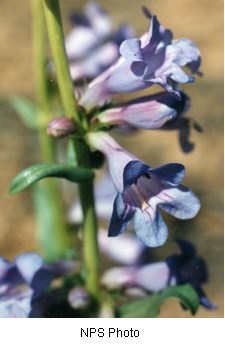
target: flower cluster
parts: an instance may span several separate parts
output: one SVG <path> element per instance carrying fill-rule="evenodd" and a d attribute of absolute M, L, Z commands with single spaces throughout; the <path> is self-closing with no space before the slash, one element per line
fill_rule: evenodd
<path fill-rule="evenodd" d="M 161 25 L 156 16 L 152 16 L 145 7 L 144 12 L 150 22 L 149 31 L 139 38 L 131 38 L 124 40 L 120 46 L 120 56 L 116 62 L 91 82 L 80 96 L 79 104 L 88 111 L 90 118 L 90 127 L 86 133 L 85 138 L 91 149 L 101 151 L 106 157 L 108 161 L 110 174 L 117 193 L 114 203 L 112 215 L 109 227 L 109 236 L 116 236 L 122 233 L 129 225 L 132 220 L 134 221 L 134 231 L 144 244 L 151 247 L 156 247 L 164 244 L 168 236 L 168 230 L 160 211 L 164 211 L 179 219 L 189 219 L 195 217 L 201 207 L 198 199 L 193 192 L 181 184 L 185 171 L 184 165 L 176 163 L 170 163 L 154 168 L 149 166 L 120 146 L 104 129 L 114 126 L 125 126 L 150 130 L 161 129 L 180 129 L 180 141 L 184 151 L 189 151 L 194 146 L 188 141 L 190 124 L 190 120 L 184 116 L 189 106 L 190 98 L 179 89 L 179 83 L 190 83 L 194 81 L 193 77 L 187 74 L 182 67 L 188 67 L 191 73 L 198 73 L 201 60 L 199 50 L 191 40 L 184 38 L 174 41 L 172 32 Z M 131 100 L 125 103 L 116 104 L 111 100 L 116 93 L 133 93 L 151 87 L 154 83 L 162 87 L 167 91 Z M 92 31 L 96 24 L 95 15 L 100 16 L 101 20 L 98 25 L 107 20 L 104 14 L 95 9 L 92 19 Z M 96 38 L 87 42 L 92 48 Z M 105 29 L 108 34 L 109 29 L 106 25 Z"/>

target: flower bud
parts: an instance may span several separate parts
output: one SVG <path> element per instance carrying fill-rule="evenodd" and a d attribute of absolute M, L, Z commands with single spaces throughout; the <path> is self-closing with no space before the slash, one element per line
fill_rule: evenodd
<path fill-rule="evenodd" d="M 51 121 L 48 126 L 47 131 L 48 134 L 51 135 L 56 138 L 61 138 L 66 137 L 74 133 L 75 129 L 75 123 L 73 119 L 74 118 L 61 117 L 57 117 Z"/>

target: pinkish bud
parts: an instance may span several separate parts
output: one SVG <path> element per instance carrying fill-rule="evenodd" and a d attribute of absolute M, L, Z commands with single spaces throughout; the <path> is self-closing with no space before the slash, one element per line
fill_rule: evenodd
<path fill-rule="evenodd" d="M 61 138 L 66 137 L 74 133 L 75 129 L 75 123 L 73 119 L 74 118 L 61 117 L 57 117 L 51 121 L 48 126 L 47 131 L 48 134 L 51 135 L 56 138 Z"/>

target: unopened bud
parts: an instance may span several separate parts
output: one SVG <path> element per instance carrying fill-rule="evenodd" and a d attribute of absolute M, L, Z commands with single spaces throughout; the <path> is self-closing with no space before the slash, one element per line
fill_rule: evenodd
<path fill-rule="evenodd" d="M 74 118 L 61 117 L 57 117 L 51 121 L 48 126 L 47 131 L 48 134 L 51 135 L 56 138 L 61 138 L 66 137 L 74 133 L 75 129 L 75 123 L 73 119 Z"/>

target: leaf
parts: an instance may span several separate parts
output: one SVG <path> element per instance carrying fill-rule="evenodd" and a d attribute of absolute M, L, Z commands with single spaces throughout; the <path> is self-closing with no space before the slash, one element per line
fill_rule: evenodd
<path fill-rule="evenodd" d="M 15 177 L 10 185 L 9 191 L 12 195 L 30 186 L 43 178 L 52 177 L 64 178 L 72 182 L 79 183 L 88 180 L 93 179 L 94 175 L 93 171 L 89 169 L 81 167 L 76 167 L 69 165 L 63 164 L 59 164 L 44 163 L 40 164 L 37 164 L 29 167 L 21 172 Z"/>
<path fill-rule="evenodd" d="M 192 315 L 195 315 L 198 309 L 199 305 L 199 297 L 195 290 L 194 289 L 190 284 L 184 284 L 186 285 L 181 285 L 173 286 L 169 287 L 162 292 L 161 295 L 164 300 L 168 298 L 172 298 L 174 297 L 178 299 L 179 299 L 180 303 L 185 306 L 185 307 L 191 311 Z"/>
<path fill-rule="evenodd" d="M 158 316 L 160 312 L 160 308 L 167 298 L 177 298 L 183 306 L 184 305 L 187 309 L 189 309 L 192 315 L 196 314 L 199 306 L 199 298 L 197 294 L 190 284 L 172 286 L 165 289 L 162 292 L 155 294 L 143 299 L 130 302 L 119 307 L 118 312 L 120 317 L 125 318 L 153 318 Z"/>
<path fill-rule="evenodd" d="M 28 128 L 35 129 L 37 126 L 37 109 L 34 103 L 33 103 L 28 99 L 22 96 L 12 96 L 9 100 L 9 102 L 14 109 L 20 117 L 22 121 Z"/>

